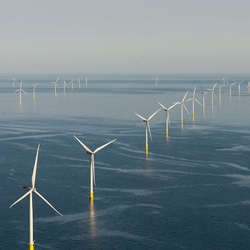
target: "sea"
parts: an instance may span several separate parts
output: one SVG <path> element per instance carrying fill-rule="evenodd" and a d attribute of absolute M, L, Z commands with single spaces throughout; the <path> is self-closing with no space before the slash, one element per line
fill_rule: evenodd
<path fill-rule="evenodd" d="M 35 249 L 82 250 L 135 250 L 243 250 L 250 249 L 250 94 L 247 85 L 250 75 L 230 74 L 222 76 L 218 74 L 85 74 L 0 74 L 0 219 L 1 223 L 0 236 L 0 249 L 8 249 L 15 250 L 28 249 L 29 237 L 29 198 L 27 197 L 13 207 L 8 207 L 25 193 L 24 186 L 31 186 L 31 178 L 38 144 L 40 144 L 36 183 L 36 189 L 64 216 L 59 216 L 42 200 L 34 194 L 34 233 Z M 162 109 L 150 122 L 152 138 L 149 142 L 149 154 L 145 155 L 145 124 L 134 113 L 147 117 L 160 108 L 159 102 L 167 106 L 181 100 L 187 90 L 190 99 L 196 86 L 196 98 L 201 102 L 201 92 L 211 88 L 216 82 L 213 113 L 210 92 L 205 96 L 206 105 L 204 113 L 200 104 L 195 103 L 195 121 L 192 121 L 192 102 L 185 103 L 189 112 L 184 111 L 184 123 L 181 129 L 179 104 L 170 111 L 169 137 L 165 135 L 165 113 Z M 114 139 L 118 140 L 95 154 L 95 171 L 94 202 L 89 202 L 90 168 L 90 157 L 73 137 L 76 136 L 92 150 Z M 232 86 L 232 94 L 230 98 L 228 85 L 234 81 L 241 82 L 240 96 L 237 85 Z M 22 104 L 19 104 L 19 95 L 20 81 L 22 81 Z M 222 101 L 219 102 L 218 85 L 222 85 Z M 57 79 L 55 96 L 55 84 Z"/>

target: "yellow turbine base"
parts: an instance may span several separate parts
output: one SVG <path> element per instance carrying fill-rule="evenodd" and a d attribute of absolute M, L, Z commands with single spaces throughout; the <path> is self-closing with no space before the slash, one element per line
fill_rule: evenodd
<path fill-rule="evenodd" d="M 181 123 L 182 126 L 183 124 L 183 120 L 182 119 L 180 123 Z"/>
<path fill-rule="evenodd" d="M 29 250 L 34 250 L 34 243 L 30 244 L 29 245 Z"/>
<path fill-rule="evenodd" d="M 166 136 L 168 136 L 168 130 L 166 130 Z"/>
<path fill-rule="evenodd" d="M 146 146 L 145 149 L 146 153 L 148 153 L 148 146 Z"/>
<path fill-rule="evenodd" d="M 89 199 L 92 200 L 94 199 L 94 194 L 95 193 L 91 192 L 90 193 Z"/>

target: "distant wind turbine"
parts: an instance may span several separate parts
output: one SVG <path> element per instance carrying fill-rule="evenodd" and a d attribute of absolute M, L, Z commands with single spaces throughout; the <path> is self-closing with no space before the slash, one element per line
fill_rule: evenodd
<path fill-rule="evenodd" d="M 88 88 L 88 79 L 85 75 L 85 87 Z"/>
<path fill-rule="evenodd" d="M 201 93 L 202 99 L 202 111 L 204 115 L 205 112 L 205 95 L 208 93 L 206 91 L 202 91 Z"/>
<path fill-rule="evenodd" d="M 213 113 L 214 107 L 214 92 L 217 85 L 217 83 L 215 83 L 212 87 L 212 89 L 209 89 L 207 90 L 211 92 L 211 107 Z"/>
<path fill-rule="evenodd" d="M 74 137 L 82 146 L 85 149 L 86 153 L 90 155 L 90 196 L 90 200 L 92 200 L 94 199 L 94 195 L 93 184 L 96 185 L 95 178 L 95 172 L 94 157 L 95 153 L 96 153 L 107 146 L 116 141 L 116 139 L 113 140 L 97 148 L 93 151 L 92 151 L 81 141 L 75 136 Z"/>
<path fill-rule="evenodd" d="M 155 82 L 154 85 L 156 89 L 158 87 L 158 83 L 159 79 L 157 76 L 155 79 Z"/>
<path fill-rule="evenodd" d="M 18 93 L 19 99 L 19 105 L 22 105 L 22 94 L 24 94 L 25 93 L 22 88 L 22 81 L 20 81 L 19 86 L 19 87 L 16 91 L 17 95 Z"/>
<path fill-rule="evenodd" d="M 150 127 L 149 123 L 152 118 L 161 110 L 159 109 L 155 111 L 152 115 L 147 118 L 145 118 L 140 115 L 136 113 L 134 114 L 138 117 L 144 122 L 145 122 L 146 126 L 145 126 L 146 128 L 146 132 L 145 130 L 146 135 L 145 140 L 146 138 L 145 149 L 147 154 L 148 152 L 148 132 L 152 141 L 152 136 Z"/>
<path fill-rule="evenodd" d="M 10 206 L 10 208 L 12 207 L 29 195 L 29 230 L 30 228 L 29 237 L 29 250 L 34 250 L 33 228 L 33 193 L 35 194 L 51 207 L 55 212 L 62 216 L 62 214 L 53 207 L 41 194 L 37 191 L 35 186 L 36 178 L 37 165 L 38 161 L 38 157 L 40 145 L 38 145 L 33 171 L 32 178 L 32 186 L 24 186 L 24 190 L 30 190 L 28 191 Z"/>
<path fill-rule="evenodd" d="M 234 82 L 230 84 L 229 85 L 229 97 L 232 97 L 232 86 L 236 85 L 237 83 L 238 82 Z"/>

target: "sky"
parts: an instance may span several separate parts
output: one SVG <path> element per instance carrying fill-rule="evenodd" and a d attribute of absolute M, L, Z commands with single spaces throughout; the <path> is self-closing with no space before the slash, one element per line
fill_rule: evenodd
<path fill-rule="evenodd" d="M 156 73 L 170 74 L 175 73 L 249 73 L 250 65 L 250 0 L 231 1 L 225 0 L 212 0 L 208 1 L 200 0 L 122 0 L 70 0 L 11 0 L 7 1 L 1 0 L 0 17 L 0 73 L 7 73 L 75 73 L 79 72 L 88 73 Z"/>

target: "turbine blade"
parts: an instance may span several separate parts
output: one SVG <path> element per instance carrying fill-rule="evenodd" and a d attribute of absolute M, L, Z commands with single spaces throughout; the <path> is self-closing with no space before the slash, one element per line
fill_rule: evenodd
<path fill-rule="evenodd" d="M 188 94 L 188 91 L 187 91 L 184 96 L 182 100 L 183 103 L 186 98 Z"/>
<path fill-rule="evenodd" d="M 161 107 L 162 109 L 166 111 L 167 109 L 168 111 L 168 108 L 162 104 L 158 102 L 158 103 Z"/>
<path fill-rule="evenodd" d="M 95 150 L 94 149 L 94 153 L 95 153 L 99 151 L 110 144 L 115 142 L 117 139 L 115 139 L 99 147 Z"/>
<path fill-rule="evenodd" d="M 202 106 L 201 102 L 197 99 L 195 97 L 195 101 L 201 106 Z"/>
<path fill-rule="evenodd" d="M 189 112 L 185 104 L 183 102 L 183 106 L 186 112 L 189 113 Z"/>
<path fill-rule="evenodd" d="M 32 190 L 29 191 L 22 196 L 12 204 L 11 204 L 9 208 L 13 207 L 15 205 L 22 200 L 32 192 Z"/>
<path fill-rule="evenodd" d="M 162 109 L 159 109 L 155 111 L 147 120 L 149 121 Z"/>
<path fill-rule="evenodd" d="M 46 203 L 57 213 L 61 216 L 64 216 L 62 214 L 49 203 L 37 190 L 34 190 L 35 193 Z"/>
<path fill-rule="evenodd" d="M 194 97 L 190 97 L 192 98 L 189 98 L 185 101 L 188 102 L 192 101 Z"/>
<path fill-rule="evenodd" d="M 175 103 L 168 108 L 168 110 L 170 110 L 175 107 L 175 106 L 179 104 L 179 102 L 177 102 Z"/>
<path fill-rule="evenodd" d="M 152 138 L 151 129 L 149 123 L 147 123 L 147 126 L 146 124 L 150 137 L 150 138 L 152 142 Z"/>
<path fill-rule="evenodd" d="M 32 178 L 32 186 L 34 189 L 35 185 L 36 177 L 37 168 L 38 158 L 40 146 L 40 145 L 39 143 L 37 150 L 35 160 L 33 171 Z"/>
<path fill-rule="evenodd" d="M 86 145 L 75 136 L 74 137 L 83 147 L 88 153 L 93 153 Z"/>
<path fill-rule="evenodd" d="M 140 115 L 136 113 L 135 114 L 135 115 L 144 121 L 146 121 L 146 118 L 145 118 Z"/>

